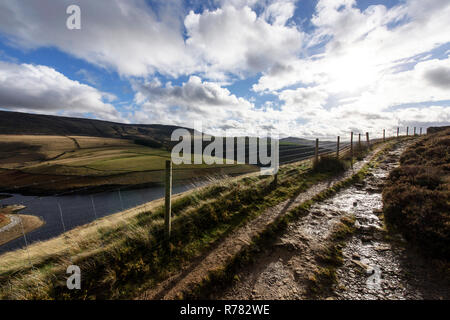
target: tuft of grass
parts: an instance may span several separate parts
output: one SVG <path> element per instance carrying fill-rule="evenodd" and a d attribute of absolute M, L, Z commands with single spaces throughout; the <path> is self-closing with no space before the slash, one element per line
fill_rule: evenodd
<path fill-rule="evenodd" d="M 345 161 L 332 156 L 326 155 L 320 157 L 318 162 L 315 162 L 313 166 L 313 170 L 317 172 L 328 173 L 335 173 L 335 174 L 343 172 L 348 168 L 348 165 Z"/>

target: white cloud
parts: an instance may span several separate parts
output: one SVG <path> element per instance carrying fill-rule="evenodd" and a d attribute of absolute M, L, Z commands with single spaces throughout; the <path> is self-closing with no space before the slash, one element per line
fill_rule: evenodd
<path fill-rule="evenodd" d="M 283 111 L 287 111 L 287 109 L 291 109 L 292 111 L 296 111 L 301 118 L 310 118 L 315 116 L 324 111 L 323 107 L 327 101 L 328 95 L 325 91 L 317 87 L 312 87 L 302 88 L 304 87 L 293 90 L 286 90 L 282 91 L 279 95 L 279 99 L 284 101 Z"/>
<path fill-rule="evenodd" d="M 277 0 L 279 1 L 274 1 L 268 5 L 264 11 L 263 15 L 266 21 L 270 22 L 269 23 L 284 26 L 288 20 L 294 15 L 295 7 L 294 1 L 286 0 Z"/>
<path fill-rule="evenodd" d="M 435 59 L 421 62 L 415 65 L 413 69 L 401 72 L 386 75 L 367 90 L 357 95 L 357 99 L 346 107 L 351 108 L 365 109 L 375 111 L 381 111 L 397 105 L 438 101 L 450 100 L 450 82 L 446 81 L 450 78 L 450 58 L 441 60 Z"/>
<path fill-rule="evenodd" d="M 157 71 L 175 76 L 188 70 L 195 65 L 187 51 L 182 34 L 182 24 L 179 18 L 179 5 L 174 1 L 157 2 L 159 9 L 158 15 L 142 0 L 117 1 L 103 0 L 79 0 L 75 2 L 80 6 L 82 23 L 81 30 L 67 30 L 66 25 L 66 8 L 74 1 L 66 0 L 48 0 L 34 1 L 4 0 L 0 3 L 0 31 L 6 34 L 15 45 L 30 49 L 48 46 L 54 46 L 65 52 L 100 66 L 116 70 L 123 75 L 142 76 Z"/>
<path fill-rule="evenodd" d="M 111 104 L 104 102 L 104 100 L 113 100 L 114 96 L 101 92 L 94 88 L 69 79 L 62 74 L 51 68 L 42 65 L 18 64 L 0 62 L 0 108 L 21 111 L 28 111 L 50 113 L 62 113 L 68 115 L 82 115 L 89 113 L 96 115 L 104 119 L 113 120 L 120 120 L 120 115 Z"/>
<path fill-rule="evenodd" d="M 310 35 L 308 47 L 311 48 L 321 43 L 325 44 L 324 52 L 319 55 L 280 63 L 285 71 L 280 73 L 266 72 L 254 87 L 254 91 L 278 90 L 284 87 L 300 83 L 309 84 L 314 82 L 320 84 L 326 84 L 330 90 L 335 92 L 363 90 L 368 85 L 376 84 L 387 73 L 393 73 L 393 67 L 400 66 L 412 61 L 411 58 L 419 54 L 428 52 L 441 45 L 449 42 L 450 26 L 447 22 L 450 11 L 450 5 L 449 1 L 435 0 L 427 1 L 427 5 L 420 5 L 421 1 L 410 1 L 403 3 L 388 10 L 383 5 L 371 6 L 362 12 L 354 6 L 355 0 L 322 0 L 318 3 L 316 13 L 312 20 L 317 29 Z"/>
<path fill-rule="evenodd" d="M 217 130 L 227 125 L 225 121 L 231 119 L 241 121 L 248 117 L 254 107 L 251 103 L 242 98 L 237 97 L 224 88 L 215 83 L 207 82 L 203 82 L 198 76 L 191 76 L 188 81 L 179 86 L 173 86 L 170 82 L 163 86 L 158 80 L 142 83 L 135 81 L 133 86 L 137 93 L 135 99 L 142 109 L 149 113 L 145 116 L 141 113 L 136 113 L 141 117 L 140 122 L 144 119 L 167 123 L 174 123 L 182 125 L 188 124 L 192 127 L 194 121 L 201 119 L 208 122 L 208 126 L 213 130 Z"/>
<path fill-rule="evenodd" d="M 118 72 L 131 81 L 136 92 L 133 119 L 139 122 L 158 122 L 191 126 L 194 120 L 203 119 L 212 130 L 233 127 L 247 134 L 260 128 L 276 127 L 281 134 L 309 136 L 346 134 L 351 130 L 372 130 L 376 132 L 414 121 L 419 116 L 423 122 L 436 123 L 439 111 L 448 122 L 448 107 L 427 107 L 435 102 L 449 100 L 449 57 L 435 56 L 433 49 L 450 42 L 450 3 L 446 0 L 406 0 L 389 9 L 382 5 L 373 5 L 362 11 L 355 6 L 357 0 L 319 0 L 311 22 L 313 29 L 308 35 L 291 20 L 298 2 L 287 0 L 211 0 L 219 8 L 186 13 L 180 1 L 153 1 L 151 9 L 146 0 L 78 1 L 82 10 L 82 31 L 70 31 L 65 28 L 65 9 L 71 0 L 32 2 L 5 0 L 0 3 L 0 29 L 14 45 L 26 49 L 53 46 L 76 57 Z M 34 84 L 25 96 L 34 97 L 20 103 L 24 108 L 56 111 L 72 109 L 70 101 L 84 96 L 83 110 L 92 110 L 98 114 L 105 108 L 111 111 L 112 106 L 104 101 L 105 95 L 94 88 L 72 81 L 59 74 L 65 80 L 43 89 Z M 240 78 L 257 75 L 261 75 L 253 90 L 259 93 L 271 93 L 280 99 L 259 106 L 235 95 L 222 86 Z M 157 72 L 169 79 L 188 74 L 189 80 L 179 86 L 152 79 Z M 395 109 L 391 107 L 407 104 L 422 104 L 420 108 Z M 22 66 L 18 72 L 33 80 L 32 73 Z M 81 70 L 78 74 L 91 84 L 96 82 Z M 4 99 L 12 100 L 13 96 L 5 91 Z M 18 79 L 22 88 L 28 82 Z M 73 82 L 71 91 L 64 84 Z M 78 90 L 84 94 L 70 95 Z M 105 117 L 114 113 L 106 111 Z"/>
<path fill-rule="evenodd" d="M 295 27 L 287 27 L 283 24 L 292 15 L 294 7 L 291 1 L 284 0 L 270 1 L 264 15 L 259 18 L 249 5 L 262 5 L 252 1 L 226 1 L 223 7 L 213 11 L 207 11 L 197 14 L 193 12 L 184 17 L 182 2 L 178 1 L 155 1 L 151 9 L 145 0 L 116 1 L 102 0 L 80 0 L 76 2 L 81 8 L 82 30 L 68 30 L 64 21 L 68 18 L 64 10 L 74 1 L 64 0 L 59 1 L 45 0 L 40 1 L 6 0 L 0 3 L 0 31 L 7 35 L 11 43 L 17 46 L 28 49 L 50 46 L 54 46 L 67 53 L 100 66 L 118 71 L 123 76 L 145 76 L 158 72 L 165 75 L 174 77 L 201 72 L 214 79 L 226 80 L 228 74 L 241 75 L 249 71 L 255 73 L 264 70 L 275 62 L 295 55 L 302 46 L 302 35 Z M 185 42 L 183 35 L 184 27 L 189 37 Z"/>
<path fill-rule="evenodd" d="M 279 13 L 272 10 L 272 14 L 275 18 L 274 24 L 268 23 L 263 17 L 259 17 L 250 7 L 245 6 L 240 9 L 227 5 L 214 11 L 206 11 L 198 14 L 191 11 L 185 19 L 185 24 L 189 38 L 186 41 L 187 46 L 196 52 L 200 61 L 204 61 L 206 75 L 229 73 L 239 74 L 246 73 L 258 73 L 268 68 L 277 62 L 294 57 L 301 50 L 303 35 L 297 28 L 284 26 L 281 21 L 286 19 L 286 13 Z"/>
<path fill-rule="evenodd" d="M 450 5 L 449 1 L 433 0 L 429 2 L 415 1 L 407 1 L 389 9 L 381 5 L 371 6 L 362 11 L 355 7 L 356 0 L 320 0 L 312 21 L 316 28 L 307 38 L 309 51 L 323 44 L 323 52 L 310 56 L 283 61 L 275 65 L 265 73 L 253 87 L 255 92 L 272 92 L 285 102 L 282 110 L 290 110 L 306 121 L 297 132 L 305 135 L 321 133 L 323 135 L 347 134 L 350 130 L 371 130 L 375 132 L 382 132 L 382 128 L 391 129 L 402 123 L 417 123 L 418 120 L 411 117 L 420 117 L 422 125 L 426 123 L 437 123 L 437 113 L 442 112 L 441 121 L 448 123 L 448 107 L 433 107 L 433 112 L 427 113 L 429 103 L 450 100 L 450 61 L 447 57 L 439 59 L 433 58 L 431 51 L 445 43 L 449 43 L 450 26 L 447 19 L 450 14 Z M 423 103 L 421 108 L 405 109 L 391 110 L 393 106 Z M 292 85 L 308 87 L 297 89 L 283 89 Z"/>

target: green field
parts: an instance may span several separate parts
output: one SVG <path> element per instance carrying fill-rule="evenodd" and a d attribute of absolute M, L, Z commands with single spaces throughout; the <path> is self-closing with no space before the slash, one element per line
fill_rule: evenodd
<path fill-rule="evenodd" d="M 108 138 L 70 136 L 0 135 L 0 186 L 5 187 L 38 183 L 32 189 L 53 190 L 60 190 L 78 188 L 89 186 L 116 185 L 142 185 L 162 182 L 166 160 L 172 159 L 170 152 L 162 148 L 158 149 L 135 144 L 132 140 Z M 184 180 L 219 174 L 231 175 L 258 170 L 254 166 L 235 164 L 231 165 L 219 164 L 214 165 L 198 164 L 182 164 L 173 166 L 175 181 Z M 70 182 L 65 182 L 60 185 L 50 185 L 39 186 L 46 180 L 61 180 L 61 178 L 71 178 Z"/>

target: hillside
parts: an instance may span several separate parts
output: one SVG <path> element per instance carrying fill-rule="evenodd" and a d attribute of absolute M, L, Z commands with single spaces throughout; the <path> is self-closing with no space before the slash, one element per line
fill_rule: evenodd
<path fill-rule="evenodd" d="M 163 180 L 165 161 L 171 159 L 171 153 L 164 148 L 153 148 L 137 144 L 130 140 L 109 138 L 80 136 L 26 135 L 0 135 L 0 191 L 7 192 L 42 195 L 89 187 L 92 192 L 104 190 L 114 187 L 145 187 L 161 184 Z M 219 164 L 207 166 L 203 164 L 196 165 L 183 164 L 174 166 L 174 182 L 186 182 L 202 177 L 220 175 L 233 175 L 257 170 L 255 166 L 235 164 L 223 165 Z"/>
<path fill-rule="evenodd" d="M 410 242 L 421 249 L 428 256 L 448 261 L 450 256 L 450 179 L 450 127 L 444 127 L 432 129 L 433 134 L 429 134 L 406 150 L 400 160 L 400 166 L 391 172 L 387 186 L 383 192 L 384 212 L 386 219 L 392 229 L 397 230 Z"/>
<path fill-rule="evenodd" d="M 165 161 L 170 159 L 170 150 L 177 142 L 171 140 L 172 131 L 182 127 L 153 124 L 149 125 L 125 124 L 97 120 L 0 111 L 0 190 L 33 194 L 45 194 L 88 187 L 94 187 L 102 190 L 106 187 L 127 186 L 147 186 L 161 183 Z M 207 167 L 200 165 L 175 166 L 174 180 L 178 181 L 219 174 L 235 175 L 258 170 L 254 165 L 215 165 Z M 302 160 L 314 154 L 315 141 L 291 137 L 280 140 L 280 163 L 287 163 Z M 224 139 L 224 157 L 237 159 L 237 147 L 229 149 Z M 334 143 L 326 143 L 320 147 L 320 152 L 335 149 Z M 246 164 L 249 162 L 249 138 L 245 143 Z M 65 182 L 57 184 L 44 182 L 53 180 Z M 203 149 L 208 145 L 209 141 L 203 141 Z M 190 152 L 194 153 L 194 143 Z M 27 186 L 20 189 L 14 186 Z"/>
<path fill-rule="evenodd" d="M 172 131 L 181 127 L 156 124 L 148 125 L 126 124 L 90 119 L 43 115 L 14 112 L 4 111 L 0 111 L 0 134 L 8 134 L 45 135 L 64 136 L 68 135 L 79 136 L 88 136 L 108 138 L 135 139 L 139 138 L 151 140 L 164 144 L 170 141 L 170 136 Z"/>

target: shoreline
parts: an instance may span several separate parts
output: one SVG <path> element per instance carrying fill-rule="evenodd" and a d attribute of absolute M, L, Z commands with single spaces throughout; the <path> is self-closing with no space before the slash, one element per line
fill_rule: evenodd
<path fill-rule="evenodd" d="M 8 243 L 9 242 L 21 237 L 25 234 L 29 233 L 41 227 L 45 224 L 45 221 L 36 216 L 28 215 L 16 214 L 9 215 L 11 222 L 7 225 L 2 228 L 7 228 L 0 232 L 0 246 Z M 12 224 L 14 226 L 7 227 Z M 21 228 L 23 224 L 23 229 Z"/>

